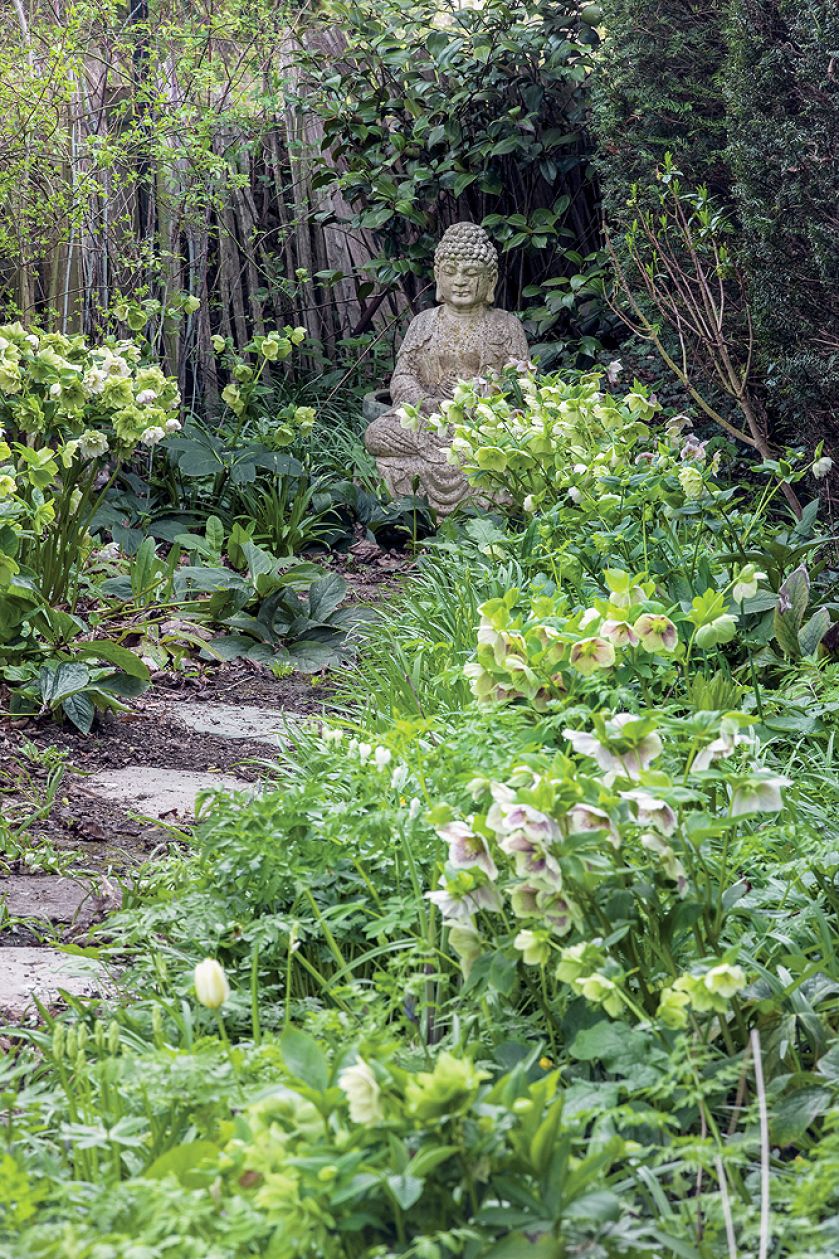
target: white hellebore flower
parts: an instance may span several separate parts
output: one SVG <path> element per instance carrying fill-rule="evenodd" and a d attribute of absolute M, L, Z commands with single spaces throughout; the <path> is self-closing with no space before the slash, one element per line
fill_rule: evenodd
<path fill-rule="evenodd" d="M 215 959 L 206 958 L 196 966 L 194 972 L 194 981 L 197 999 L 205 1007 L 212 1010 L 217 1010 L 227 1001 L 230 995 L 230 988 L 223 968 Z"/>
<path fill-rule="evenodd" d="M 761 812 L 777 813 L 783 806 L 781 790 L 791 785 L 791 780 L 784 776 L 775 774 L 767 770 L 756 770 L 749 777 L 740 779 L 733 789 L 731 799 L 731 815 L 738 816 Z"/>
<path fill-rule="evenodd" d="M 381 1091 L 371 1067 L 360 1058 L 355 1064 L 342 1070 L 338 1077 L 338 1084 L 348 1098 L 350 1118 L 353 1122 L 364 1125 L 380 1125 L 384 1120 L 384 1113 L 381 1103 Z"/>
<path fill-rule="evenodd" d="M 811 472 L 815 479 L 824 479 L 833 467 L 833 459 L 827 456 L 823 456 L 814 462 L 811 468 Z"/>
<path fill-rule="evenodd" d="M 181 422 L 175 418 L 171 418 L 165 422 L 165 432 L 170 433 L 180 431 L 182 427 Z"/>
<path fill-rule="evenodd" d="M 382 770 L 389 764 L 392 759 L 392 754 L 390 750 L 383 746 L 378 746 L 375 750 L 373 757 L 374 763 L 377 769 Z"/>
<path fill-rule="evenodd" d="M 141 432 L 140 441 L 144 444 L 150 446 L 154 446 L 164 439 L 166 435 L 165 430 L 159 426 L 152 426 Z"/>
<path fill-rule="evenodd" d="M 140 405 L 144 405 L 155 401 L 157 396 L 156 392 L 152 389 L 144 389 L 136 394 L 136 402 Z"/>

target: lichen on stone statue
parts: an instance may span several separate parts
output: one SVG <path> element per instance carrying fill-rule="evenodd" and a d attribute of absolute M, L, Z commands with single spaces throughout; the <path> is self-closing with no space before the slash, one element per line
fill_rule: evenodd
<path fill-rule="evenodd" d="M 528 347 L 523 328 L 517 316 L 492 306 L 499 272 L 497 253 L 487 233 L 479 225 L 463 221 L 448 228 L 435 251 L 434 268 L 438 306 L 417 315 L 411 323 L 399 351 L 390 386 L 391 409 L 372 421 L 365 434 L 365 444 L 394 498 L 419 492 L 439 514 L 447 514 L 469 495 L 469 486 L 462 472 L 448 462 L 444 437 L 435 431 L 405 429 L 401 422 L 401 409 L 407 404 L 417 407 L 425 417 L 440 413 L 441 404 L 452 397 L 458 381 L 491 376 L 510 362 L 528 359 Z"/>

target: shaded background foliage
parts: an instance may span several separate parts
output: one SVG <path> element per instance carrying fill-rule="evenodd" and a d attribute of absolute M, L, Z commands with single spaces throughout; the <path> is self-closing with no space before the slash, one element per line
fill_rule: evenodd
<path fill-rule="evenodd" d="M 628 226 L 634 211 L 627 209 L 633 183 L 651 185 L 653 170 L 669 149 L 689 184 L 706 184 L 732 223 L 731 249 L 743 271 L 754 330 L 757 381 L 775 438 L 813 446 L 822 437 L 835 452 L 839 406 L 839 328 L 836 299 L 838 273 L 837 222 L 839 119 L 839 12 L 832 0 L 711 0 L 604 0 L 606 38 L 593 79 L 593 127 L 598 144 L 596 161 L 606 211 L 614 234 Z"/>
<path fill-rule="evenodd" d="M 303 323 L 313 340 L 288 373 L 313 373 L 353 364 L 363 351 L 371 380 L 381 375 L 378 356 L 391 360 L 393 340 L 411 312 L 434 299 L 426 288 L 431 252 L 442 228 L 459 217 L 484 219 L 505 250 L 501 299 L 516 309 L 537 298 L 531 325 L 540 334 L 596 332 L 600 307 L 588 283 L 599 238 L 597 202 L 589 165 L 585 89 L 590 53 L 600 39 L 571 1 L 493 0 L 476 9 L 406 3 L 327 4 L 307 10 L 275 0 L 238 2 L 85 0 L 63 16 L 49 6 L 15 7 L 0 17 L 0 59 L 21 71 L 0 125 L 5 174 L 0 181 L 0 295 L 8 313 L 92 334 L 111 324 L 119 297 L 145 302 L 150 336 L 187 397 L 201 410 L 214 410 L 220 382 L 208 337 L 219 332 L 239 350 L 271 326 Z M 202 299 L 200 312 L 167 315 L 175 294 L 187 291 Z"/>

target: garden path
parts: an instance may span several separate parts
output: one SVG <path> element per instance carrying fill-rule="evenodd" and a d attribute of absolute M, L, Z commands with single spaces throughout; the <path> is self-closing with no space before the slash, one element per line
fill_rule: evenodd
<path fill-rule="evenodd" d="M 219 666 L 195 667 L 192 672 L 155 674 L 154 685 L 123 714 L 105 717 L 88 737 L 50 722 L 0 720 L 0 807 L 15 826 L 27 819 L 14 853 L 0 854 L 0 1018 L 38 1021 L 32 995 L 50 1007 L 60 999 L 60 990 L 79 996 L 110 992 L 113 985 L 89 941 L 90 928 L 119 906 L 142 864 L 164 854 L 171 843 L 188 843 L 197 794 L 219 787 L 255 791 L 262 765 L 293 739 L 294 722 L 323 711 L 334 687 L 328 676 L 295 674 L 279 680 L 266 668 L 242 661 Z M 403 562 L 369 567 L 351 582 L 353 598 L 369 602 L 382 597 Z M 57 752 L 66 759 L 52 801 L 48 781 Z"/>

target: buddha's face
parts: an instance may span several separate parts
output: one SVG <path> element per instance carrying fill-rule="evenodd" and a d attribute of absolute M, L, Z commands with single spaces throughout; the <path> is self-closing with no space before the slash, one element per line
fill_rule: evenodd
<path fill-rule="evenodd" d="M 478 309 L 489 304 L 492 299 L 492 273 L 486 265 L 478 260 L 445 259 L 434 269 L 437 283 L 437 299 L 459 311 L 466 311 Z"/>

